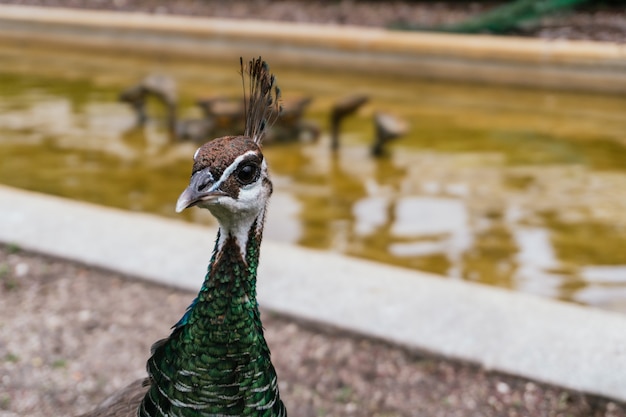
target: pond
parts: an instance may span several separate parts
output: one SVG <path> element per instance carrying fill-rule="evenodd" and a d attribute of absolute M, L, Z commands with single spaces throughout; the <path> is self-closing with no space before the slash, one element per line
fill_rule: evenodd
<path fill-rule="evenodd" d="M 330 73 L 273 66 L 285 99 L 310 95 L 314 98 L 304 117 L 320 126 L 322 134 L 318 141 L 268 144 L 265 148 L 275 187 L 266 230 L 268 238 L 463 279 L 626 313 L 626 97 L 432 82 L 425 80 L 361 76 L 350 72 Z M 188 180 L 196 143 L 171 141 L 163 121 L 164 111 L 158 102 L 149 102 L 150 122 L 137 128 L 132 110 L 118 99 L 119 92 L 151 73 L 165 73 L 177 80 L 182 118 L 201 115 L 194 103 L 197 98 L 218 95 L 241 96 L 238 62 L 190 62 L 151 56 L 118 56 L 0 46 L 0 56 L 0 183 L 17 187 L 130 210 L 154 213 L 206 224 L 215 224 L 209 214 L 199 209 L 175 215 L 174 204 Z M 391 112 L 409 122 L 408 134 L 389 145 L 386 156 L 371 158 L 369 150 L 374 133 L 372 118 L 375 111 Z M 339 98 L 356 93 L 368 94 L 369 102 L 343 123 L 338 153 L 331 152 L 328 130 L 329 109 Z"/>

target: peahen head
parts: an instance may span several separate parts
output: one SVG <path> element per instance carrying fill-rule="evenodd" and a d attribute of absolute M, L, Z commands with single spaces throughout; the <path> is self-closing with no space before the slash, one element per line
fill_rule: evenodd
<path fill-rule="evenodd" d="M 249 82 L 249 97 L 244 97 L 246 126 L 243 136 L 227 136 L 212 140 L 199 148 L 194 154 L 192 173 L 189 185 L 183 192 L 177 202 L 176 211 L 180 212 L 188 207 L 195 206 L 208 209 L 217 219 L 220 225 L 222 237 L 230 235 L 240 239 L 238 243 L 242 246 L 251 226 L 262 227 L 266 205 L 272 192 L 272 184 L 269 178 L 267 164 L 260 147 L 267 128 L 278 116 L 280 109 L 279 102 L 280 92 L 266 63 L 259 58 L 250 61 L 245 69 L 241 62 L 242 78 L 245 84 L 247 74 Z"/>
<path fill-rule="evenodd" d="M 209 142 L 198 149 L 195 153 L 190 183 L 178 199 L 176 209 L 177 213 L 189 207 L 194 206 L 208 209 L 219 221 L 221 226 L 227 230 L 232 229 L 235 223 L 242 222 L 249 223 L 263 214 L 266 205 L 272 192 L 272 184 L 269 178 L 266 161 L 259 146 L 252 138 L 245 136 L 227 136 Z"/>

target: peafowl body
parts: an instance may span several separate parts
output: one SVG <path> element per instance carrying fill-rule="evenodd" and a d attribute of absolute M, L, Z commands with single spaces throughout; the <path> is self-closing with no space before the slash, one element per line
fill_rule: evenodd
<path fill-rule="evenodd" d="M 181 211 L 192 206 L 209 209 L 219 222 L 218 236 L 205 279 L 198 295 L 167 338 L 155 343 L 147 367 L 149 378 L 143 383 L 136 382 L 105 402 L 89 416 L 193 417 L 216 416 L 287 416 L 286 409 L 279 396 L 277 377 L 264 336 L 256 296 L 256 278 L 266 205 L 272 191 L 266 162 L 260 148 L 266 124 L 278 115 L 278 90 L 266 64 L 260 58 L 251 61 L 247 68 L 250 92 L 246 107 L 246 128 L 243 136 L 227 136 L 208 142 L 195 152 L 190 184 L 178 199 L 176 210 Z"/>

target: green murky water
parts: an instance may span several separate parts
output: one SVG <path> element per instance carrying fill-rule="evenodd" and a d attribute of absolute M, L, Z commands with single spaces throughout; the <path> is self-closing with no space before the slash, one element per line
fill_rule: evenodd
<path fill-rule="evenodd" d="M 626 97 L 512 89 L 342 74 L 328 74 L 273 66 L 286 98 L 309 94 L 315 98 L 306 116 L 327 131 L 327 113 L 334 100 L 356 91 L 370 94 L 371 102 L 344 123 L 341 152 L 333 156 L 326 133 L 318 142 L 266 146 L 275 186 L 266 232 L 266 237 L 464 279 L 626 312 Z M 220 94 L 239 96 L 238 63 L 177 62 L 153 57 L 119 57 L 18 49 L 2 46 L 0 56 L 0 183 L 126 209 L 174 216 L 174 202 L 187 182 L 195 143 L 171 143 L 162 123 L 163 110 L 154 102 L 149 108 L 155 119 L 143 128 L 135 128 L 132 111 L 116 99 L 119 91 L 151 72 L 167 73 L 177 80 L 181 97 L 181 111 L 184 116 L 199 116 L 192 103 L 199 97 Z M 369 145 L 373 136 L 372 114 L 377 110 L 389 111 L 410 121 L 410 133 L 392 145 L 388 157 L 376 160 L 369 157 Z M 192 209 L 181 216 L 188 221 L 212 224 L 209 214 Z"/>

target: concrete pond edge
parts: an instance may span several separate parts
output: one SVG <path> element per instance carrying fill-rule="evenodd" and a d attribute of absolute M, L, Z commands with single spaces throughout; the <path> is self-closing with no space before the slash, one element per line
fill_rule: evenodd
<path fill-rule="evenodd" d="M 190 57 L 196 59 L 236 59 L 240 56 L 262 56 L 273 63 L 300 66 L 305 62 L 307 66 L 327 70 L 346 70 L 388 75 L 427 78 L 445 81 L 473 82 L 622 94 L 626 92 L 626 45 L 602 42 L 533 39 L 529 38 L 391 31 L 386 29 L 282 22 L 163 15 L 12 5 L 0 5 L 0 41 L 22 47 L 37 45 L 61 46 L 92 51 L 96 50 L 121 51 L 164 57 L 169 56 Z"/>
<path fill-rule="evenodd" d="M 380 339 L 412 349 L 453 359 L 475 363 L 489 369 L 626 402 L 626 316 L 618 314 L 400 268 L 265 240 L 263 245 L 258 288 L 260 305 L 270 311 Z M 204 276 L 216 233 L 215 229 L 147 214 L 135 213 L 7 187 L 0 185 L 0 241 L 26 249 L 115 271 L 135 277 L 197 292 Z"/>

